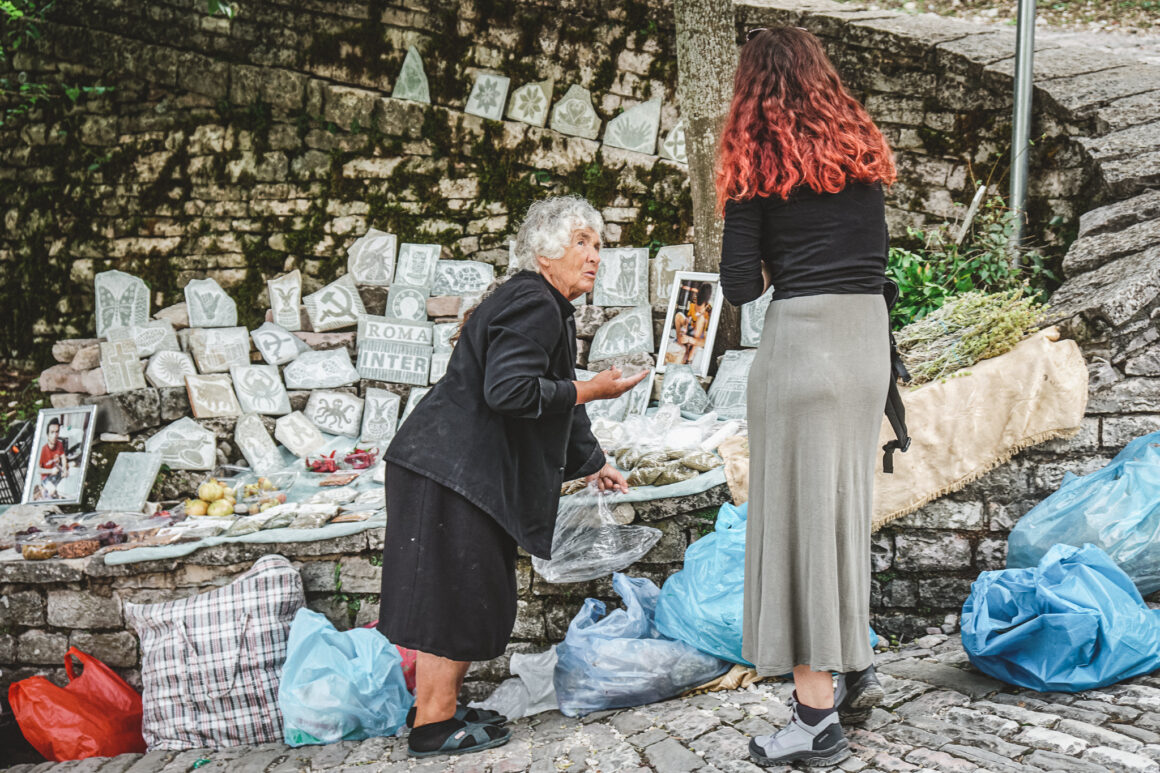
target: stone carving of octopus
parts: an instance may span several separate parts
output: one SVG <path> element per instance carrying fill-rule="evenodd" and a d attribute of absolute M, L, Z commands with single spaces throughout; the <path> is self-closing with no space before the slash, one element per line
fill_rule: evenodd
<path fill-rule="evenodd" d="M 320 398 L 318 402 L 317 422 L 325 424 L 340 427 L 352 424 L 356 419 L 349 413 L 355 411 L 355 406 L 339 398 L 332 399 Z"/>

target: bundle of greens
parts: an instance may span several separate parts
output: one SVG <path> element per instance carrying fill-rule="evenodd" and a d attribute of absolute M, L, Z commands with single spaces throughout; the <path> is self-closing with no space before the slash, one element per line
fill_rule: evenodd
<path fill-rule="evenodd" d="M 1025 295 L 1023 286 L 1008 291 L 986 294 L 975 291 L 953 297 L 940 308 L 919 320 L 901 329 L 896 335 L 899 350 L 912 377 L 911 386 L 946 377 L 981 360 L 1000 355 L 1010 350 L 1028 334 L 1035 331 L 1044 317 L 1046 308 L 1033 297 Z"/>

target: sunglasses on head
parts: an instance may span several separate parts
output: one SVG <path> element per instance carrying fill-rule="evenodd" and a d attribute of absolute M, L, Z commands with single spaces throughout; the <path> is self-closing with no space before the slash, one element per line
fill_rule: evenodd
<path fill-rule="evenodd" d="M 746 34 L 746 42 L 750 41 L 754 36 L 762 32 L 769 30 L 770 28 L 761 27 L 763 28 L 756 28 L 749 30 Z M 794 27 L 797 29 L 808 32 L 807 28 L 801 27 Z"/>

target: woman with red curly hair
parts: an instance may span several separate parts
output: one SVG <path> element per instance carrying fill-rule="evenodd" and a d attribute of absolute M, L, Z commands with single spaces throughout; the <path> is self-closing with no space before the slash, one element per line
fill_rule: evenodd
<path fill-rule="evenodd" d="M 850 754 L 841 723 L 863 721 L 884 694 L 874 675 L 868 636 L 872 498 L 879 433 L 890 377 L 888 310 L 883 296 L 888 239 L 882 186 L 896 179 L 890 149 L 864 108 L 846 91 L 817 38 L 800 27 L 753 30 L 741 51 L 733 99 L 722 138 L 717 175 L 718 204 L 725 216 L 720 281 L 726 299 L 737 305 L 756 299 L 771 283 L 774 290 L 747 388 L 751 458 L 744 597 L 743 653 L 762 676 L 793 672 L 795 685 L 792 720 L 776 734 L 753 738 L 749 753 L 762 765 L 782 765 L 797 761 L 820 766 L 835 765 Z M 830 672 L 838 672 L 837 695 Z"/>

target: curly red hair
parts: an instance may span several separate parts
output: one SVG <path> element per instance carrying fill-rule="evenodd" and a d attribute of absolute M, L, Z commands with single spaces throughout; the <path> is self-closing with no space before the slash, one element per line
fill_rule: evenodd
<path fill-rule="evenodd" d="M 897 178 L 890 147 L 862 105 L 847 92 L 817 37 L 797 27 L 765 29 L 757 33 L 743 46 L 735 79 L 734 95 L 721 140 L 716 173 L 717 206 L 720 211 L 727 201 L 774 195 L 784 199 L 797 187 L 804 185 L 819 193 L 841 191 L 849 181 L 891 183 Z"/>

